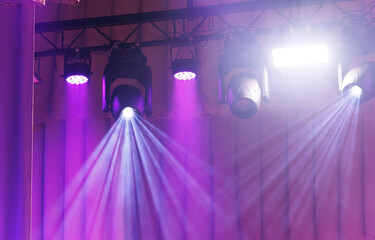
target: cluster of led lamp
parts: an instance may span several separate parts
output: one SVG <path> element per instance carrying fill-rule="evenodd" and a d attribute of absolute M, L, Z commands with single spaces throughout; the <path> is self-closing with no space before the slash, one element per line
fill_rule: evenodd
<path fill-rule="evenodd" d="M 65 54 L 64 59 L 64 75 L 63 75 L 66 81 L 70 84 L 76 85 L 80 85 L 88 83 L 90 78 L 91 70 L 91 57 L 89 53 L 81 52 L 77 49 L 76 51 Z"/>
<path fill-rule="evenodd" d="M 191 80 L 196 78 L 197 74 L 197 61 L 193 58 L 181 58 L 173 61 L 171 66 L 173 75 L 176 80 L 181 80 L 186 81 Z"/>

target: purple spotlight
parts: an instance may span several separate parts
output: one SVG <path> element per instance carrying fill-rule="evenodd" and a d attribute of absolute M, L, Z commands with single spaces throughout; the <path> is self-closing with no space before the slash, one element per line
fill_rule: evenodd
<path fill-rule="evenodd" d="M 184 58 L 182 59 L 176 59 L 176 60 L 172 62 L 172 73 L 176 80 L 181 80 L 186 81 L 194 79 L 197 75 L 196 76 L 197 70 L 197 62 L 195 59 L 191 58 Z"/>
<path fill-rule="evenodd" d="M 66 77 L 66 81 L 71 84 L 76 85 L 86 84 L 88 82 L 88 78 L 86 76 L 80 75 L 73 75 Z"/>
<path fill-rule="evenodd" d="M 66 53 L 64 57 L 64 76 L 67 83 L 74 85 L 79 85 L 88 83 L 91 72 L 91 57 L 89 53 L 76 50 L 75 52 Z"/>
<path fill-rule="evenodd" d="M 190 80 L 191 80 L 195 78 L 196 77 L 196 73 L 188 71 L 181 71 L 183 72 L 178 72 L 174 74 L 175 79 L 180 80 L 185 80 L 183 81 Z"/>

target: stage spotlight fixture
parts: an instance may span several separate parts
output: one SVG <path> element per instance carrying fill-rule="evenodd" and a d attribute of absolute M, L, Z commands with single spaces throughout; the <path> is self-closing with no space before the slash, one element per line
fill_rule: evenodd
<path fill-rule="evenodd" d="M 136 113 L 142 116 L 151 114 L 151 83 L 152 79 L 150 67 L 146 66 L 147 59 L 139 47 L 123 47 L 119 45 L 114 47 L 110 53 L 110 57 L 104 71 L 103 78 L 103 111 L 107 112 L 107 111 L 111 112 L 116 121 L 120 116 L 129 119 Z"/>
<path fill-rule="evenodd" d="M 249 73 L 242 72 L 235 74 L 231 79 L 228 88 L 228 104 L 234 115 L 238 116 L 242 118 L 247 118 L 253 116 L 259 109 L 260 104 L 261 100 L 261 89 L 258 81 L 255 76 Z"/>
<path fill-rule="evenodd" d="M 310 45 L 282 48 L 272 49 L 272 55 L 275 68 L 276 67 L 281 67 L 294 66 L 310 64 L 321 63 L 328 62 L 329 59 L 328 54 L 328 49 L 326 44 L 318 44 L 314 45 Z"/>
<path fill-rule="evenodd" d="M 359 98 L 361 103 L 365 102 L 369 100 L 375 96 L 375 62 L 366 62 L 353 68 L 347 72 L 342 81 L 341 89 L 340 89 L 343 96 L 350 96 L 354 97 Z"/>
<path fill-rule="evenodd" d="M 375 49 L 372 43 L 375 41 L 375 27 L 368 23 L 359 23 L 353 22 L 345 26 L 341 30 L 341 39 L 343 44 L 341 52 L 340 61 L 338 65 L 338 73 L 339 89 L 344 97 L 352 97 L 359 98 L 359 103 L 363 103 L 372 99 L 375 95 L 375 55 L 374 53 Z"/>
<path fill-rule="evenodd" d="M 89 80 L 91 72 L 91 57 L 89 53 L 81 52 L 79 50 L 75 50 L 75 51 L 70 53 L 66 53 L 64 57 L 64 75 L 63 75 L 66 81 L 67 82 L 71 84 L 79 85 L 87 83 Z"/>
<path fill-rule="evenodd" d="M 176 80 L 185 80 L 183 81 L 195 79 L 197 75 L 197 61 L 193 58 L 180 58 L 182 59 L 177 59 L 173 61 L 171 66 L 173 75 L 174 76 Z"/>
<path fill-rule="evenodd" d="M 254 37 L 250 36 L 251 37 L 229 38 L 224 41 L 224 55 L 221 56 L 219 62 L 219 77 L 220 103 L 228 103 L 230 109 L 234 115 L 240 118 L 247 118 L 251 117 L 257 113 L 260 107 L 261 101 L 269 101 L 269 93 L 268 72 L 266 67 L 266 61 L 260 44 Z"/>

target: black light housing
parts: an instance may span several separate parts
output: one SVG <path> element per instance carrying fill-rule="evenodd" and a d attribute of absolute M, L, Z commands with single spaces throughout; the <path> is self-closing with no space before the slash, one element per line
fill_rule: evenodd
<path fill-rule="evenodd" d="M 178 58 L 180 59 L 175 59 L 172 63 L 171 67 L 173 75 L 177 80 L 189 80 L 194 79 L 197 75 L 198 65 L 197 61 L 193 58 Z"/>
<path fill-rule="evenodd" d="M 146 58 L 138 47 L 119 47 L 114 48 L 111 52 L 111 55 L 105 69 L 103 76 L 103 111 L 110 111 L 116 120 L 119 118 L 121 113 L 125 108 L 129 107 L 135 110 L 141 116 L 145 114 L 147 115 L 151 114 L 151 85 L 152 79 L 150 67 L 146 66 L 147 59 Z"/>
<path fill-rule="evenodd" d="M 78 50 L 73 51 L 75 52 L 70 52 L 64 55 L 64 74 L 63 76 L 68 83 L 78 85 L 88 83 L 90 78 L 91 70 L 91 58 L 90 54 L 86 52 L 82 52 Z"/>
<path fill-rule="evenodd" d="M 219 75 L 220 79 L 219 83 L 220 93 L 219 99 L 220 103 L 228 103 L 231 110 L 234 115 L 241 118 L 248 118 L 254 116 L 259 110 L 261 102 L 269 100 L 269 95 L 268 72 L 265 66 L 266 61 L 261 46 L 255 38 L 251 36 L 250 37 L 230 38 L 225 40 L 224 45 L 224 54 L 220 57 L 219 64 Z"/>

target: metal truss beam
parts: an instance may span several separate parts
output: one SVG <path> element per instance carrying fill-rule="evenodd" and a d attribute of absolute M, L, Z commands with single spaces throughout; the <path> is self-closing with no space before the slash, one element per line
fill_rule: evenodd
<path fill-rule="evenodd" d="M 259 11 L 270 9 L 274 9 L 294 7 L 316 4 L 324 4 L 337 2 L 354 1 L 354 0 L 285 0 L 257 0 L 255 1 L 248 1 L 235 3 L 196 7 L 191 7 L 180 9 L 149 12 L 131 14 L 108 16 L 78 19 L 60 21 L 37 23 L 35 28 L 36 33 L 55 32 L 88 28 L 96 28 L 113 26 L 124 25 L 148 23 L 186 19 L 190 19 L 220 15 Z"/>
<path fill-rule="evenodd" d="M 138 46 L 142 48 L 147 47 L 166 46 L 170 45 L 181 46 L 191 45 L 198 42 L 202 42 L 214 40 L 219 40 L 224 39 L 227 34 L 225 33 L 214 32 L 209 34 L 201 35 L 196 35 L 193 37 L 187 36 L 157 40 L 145 41 L 129 42 L 120 44 L 123 46 Z M 75 49 L 58 49 L 54 48 L 49 50 L 37 52 L 35 53 L 35 57 L 45 57 L 62 55 L 70 51 L 75 51 Z M 343 21 L 336 21 L 334 22 L 330 22 L 318 24 L 314 24 L 311 29 L 333 29 L 343 25 Z M 104 45 L 85 47 L 80 48 L 81 51 L 88 52 L 99 52 L 108 51 L 112 48 L 112 44 L 107 44 L 109 45 Z M 286 32 L 290 29 L 286 26 L 285 28 L 281 28 L 273 29 L 275 28 L 261 29 L 253 31 L 252 30 L 252 34 L 260 35 L 263 34 L 270 34 L 275 33 Z"/>

